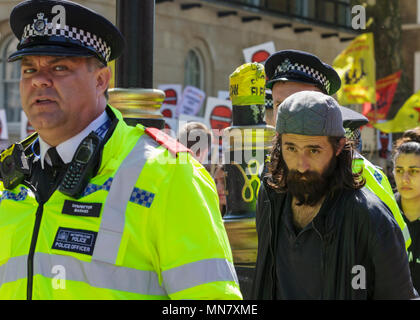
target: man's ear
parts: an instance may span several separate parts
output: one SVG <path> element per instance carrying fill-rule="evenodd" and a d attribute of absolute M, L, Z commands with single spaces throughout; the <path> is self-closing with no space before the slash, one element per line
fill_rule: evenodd
<path fill-rule="evenodd" d="M 340 154 L 344 147 L 347 141 L 348 140 L 344 137 L 340 139 L 339 142 L 339 146 L 337 150 L 336 155 L 337 157 Z"/>
<path fill-rule="evenodd" d="M 112 76 L 112 72 L 110 67 L 102 67 L 104 68 L 97 69 L 96 72 L 96 85 L 98 93 L 101 95 L 104 93 L 109 86 L 110 81 Z"/>

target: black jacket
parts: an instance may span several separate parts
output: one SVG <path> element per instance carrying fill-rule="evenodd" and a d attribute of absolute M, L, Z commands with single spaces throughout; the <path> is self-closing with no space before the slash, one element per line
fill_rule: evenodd
<path fill-rule="evenodd" d="M 409 257 L 409 263 L 413 284 L 418 293 L 420 289 L 420 260 L 419 262 L 420 256 L 420 220 L 417 219 L 413 221 L 409 221 L 403 212 L 402 207 L 400 194 L 398 192 L 394 194 L 397 202 L 402 213 L 403 218 L 407 225 L 411 238 L 412 242 L 408 249 Z"/>
<path fill-rule="evenodd" d="M 387 206 L 375 195 L 364 187 L 360 190 L 339 190 L 332 196 L 327 196 L 318 214 L 319 218 L 314 226 L 322 236 L 323 246 L 322 276 L 323 278 L 322 299 L 408 299 L 416 297 L 416 292 L 413 287 L 410 274 L 403 236 L 399 227 Z M 252 291 L 252 299 L 274 299 L 276 290 L 275 267 L 275 259 L 277 232 L 280 215 L 287 195 L 277 193 L 267 185 L 265 177 L 259 191 L 257 206 L 256 222 L 258 237 L 258 252 Z M 366 271 L 366 289 L 353 289 L 352 281 L 356 274 L 352 272 L 353 266 L 362 265 Z"/>

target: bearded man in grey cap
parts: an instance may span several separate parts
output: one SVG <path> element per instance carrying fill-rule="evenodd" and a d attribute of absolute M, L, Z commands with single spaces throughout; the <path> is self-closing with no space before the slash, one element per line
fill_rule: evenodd
<path fill-rule="evenodd" d="M 390 210 L 380 199 L 364 186 L 365 182 L 361 174 L 352 172 L 352 146 L 346 141 L 339 104 L 332 98 L 320 92 L 312 91 L 303 91 L 291 95 L 279 106 L 276 126 L 277 136 L 271 156 L 269 174 L 264 177 L 258 196 L 256 221 L 258 237 L 258 254 L 253 287 L 253 298 L 259 299 L 413 299 L 417 294 L 412 284 L 402 233 Z"/>
<path fill-rule="evenodd" d="M 339 76 L 335 70 L 329 65 L 320 60 L 317 56 L 307 52 L 296 50 L 281 50 L 271 55 L 265 63 L 265 68 L 268 79 L 266 87 L 272 91 L 272 109 L 266 107 L 266 123 L 275 127 L 278 106 L 289 96 L 297 92 L 308 90 L 313 91 L 322 92 L 331 96 L 338 91 L 341 85 L 341 81 Z M 384 172 L 361 155 L 361 140 L 360 127 L 368 123 L 368 119 L 363 115 L 348 108 L 340 106 L 343 124 L 346 131 L 346 138 L 352 140 L 357 147 L 357 151 L 353 155 L 353 171 L 359 172 L 362 168 L 362 175 L 366 180 L 366 187 L 377 195 L 391 210 L 394 217 L 401 229 L 403 233 L 406 248 L 410 247 L 411 239 L 408 228 L 403 218 L 394 196 L 392 188 L 387 177 Z M 267 168 L 263 171 L 266 172 Z"/>

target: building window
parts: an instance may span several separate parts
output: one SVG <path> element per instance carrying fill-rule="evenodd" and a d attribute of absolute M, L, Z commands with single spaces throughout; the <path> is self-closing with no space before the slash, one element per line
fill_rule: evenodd
<path fill-rule="evenodd" d="M 317 21 L 331 25 L 337 25 L 343 27 L 351 27 L 351 7 L 350 0 L 265 0 L 265 2 L 261 2 L 260 8 L 264 10 L 288 15 L 297 18 L 303 18 L 303 20 L 312 21 Z"/>
<path fill-rule="evenodd" d="M 20 104 L 19 82 L 20 76 L 20 62 L 15 62 L 11 63 L 7 62 L 7 59 L 16 49 L 18 41 L 15 37 L 9 37 L 4 41 L 0 47 L 0 104 L 1 102 L 0 108 L 4 108 L 6 111 L 7 122 L 19 122 L 21 109 Z"/>
<path fill-rule="evenodd" d="M 338 8 L 337 6 L 338 22 L 337 20 L 338 25 L 343 26 L 351 26 L 352 15 L 351 12 L 350 0 L 342 0 L 337 4 Z"/>
<path fill-rule="evenodd" d="M 420 24 L 420 0 L 417 0 L 417 24 Z"/>
<path fill-rule="evenodd" d="M 314 4 L 314 1 L 306 0 L 299 0 L 290 3 L 291 13 L 298 16 L 305 17 L 310 17 L 314 16 L 312 5 Z M 310 13 L 310 9 L 312 10 Z"/>
<path fill-rule="evenodd" d="M 244 3 L 249 5 L 256 6 L 260 6 L 262 1 L 258 0 L 245 0 Z"/>
<path fill-rule="evenodd" d="M 203 66 L 202 59 L 200 55 L 196 50 L 193 49 L 189 50 L 185 61 L 184 80 L 184 86 L 193 86 L 198 88 L 204 91 L 204 87 Z"/>
<path fill-rule="evenodd" d="M 420 51 L 419 53 L 418 51 L 414 53 L 414 92 L 416 92 L 420 90 Z"/>

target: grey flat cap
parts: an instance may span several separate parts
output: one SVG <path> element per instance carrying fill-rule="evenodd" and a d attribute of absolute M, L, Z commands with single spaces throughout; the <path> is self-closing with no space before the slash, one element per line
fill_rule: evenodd
<path fill-rule="evenodd" d="M 320 92 L 312 91 L 301 91 L 290 96 L 283 101 L 279 107 L 277 116 L 276 131 L 280 134 L 287 133 L 314 136 L 333 136 L 340 137 L 345 135 L 345 130 L 343 127 L 342 115 L 339 104 L 332 97 Z"/>

